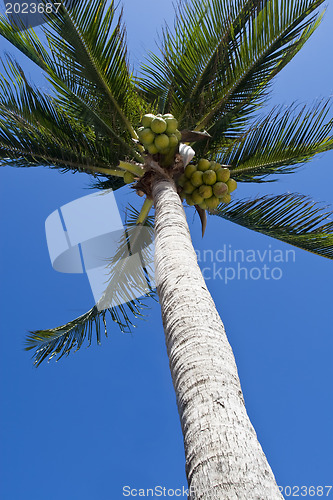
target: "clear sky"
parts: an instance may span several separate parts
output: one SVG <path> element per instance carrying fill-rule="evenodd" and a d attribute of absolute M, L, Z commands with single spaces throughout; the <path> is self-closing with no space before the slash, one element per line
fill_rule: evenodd
<path fill-rule="evenodd" d="M 2 168 L 0 172 L 1 276 L 0 322 L 1 334 L 1 499 L 6 500 L 119 500 L 125 485 L 135 488 L 163 487 L 176 489 L 186 485 L 182 437 L 165 348 L 159 305 L 151 301 L 146 321 L 139 320 L 133 334 L 123 335 L 112 323 L 108 325 L 109 337 L 99 346 L 93 345 L 55 363 L 43 363 L 37 370 L 23 347 L 27 330 L 55 327 L 83 313 L 94 304 L 86 275 L 59 274 L 52 269 L 46 244 L 44 224 L 49 214 L 64 204 L 90 193 L 88 175 L 64 173 L 42 168 L 24 169 Z M 332 261 L 296 249 L 286 263 L 286 251 L 292 247 L 217 218 L 209 217 L 205 238 L 201 239 L 199 222 L 192 209 L 187 209 L 194 244 L 208 279 L 207 283 L 223 320 L 236 358 L 248 412 L 280 486 L 333 486 L 333 396 Z M 329 59 L 333 41 L 333 4 L 329 6 L 322 25 L 303 49 L 276 80 L 270 105 L 308 102 L 333 94 L 333 69 Z M 301 168 L 293 175 L 280 176 L 278 183 L 263 185 L 238 185 L 237 197 L 267 193 L 299 192 L 332 205 L 332 153 L 328 153 Z M 162 20 L 173 21 L 172 1 L 124 0 L 131 60 L 135 66 L 143 59 L 146 50 L 152 49 Z M 249 273 L 253 267 L 262 268 L 258 252 L 281 279 L 244 279 L 225 281 L 222 277 L 226 266 L 237 268 L 238 262 L 218 262 L 225 245 L 233 250 L 255 250 L 258 262 L 243 264 Z M 120 209 L 133 202 L 135 195 L 125 188 L 115 193 Z M 35 83 L 43 85 L 39 69 L 27 64 L 28 74 Z M 275 256 L 278 249 L 285 262 L 269 262 L 269 251 Z M 17 53 L 1 40 L 1 52 Z M 214 270 L 223 269 L 213 280 Z"/>

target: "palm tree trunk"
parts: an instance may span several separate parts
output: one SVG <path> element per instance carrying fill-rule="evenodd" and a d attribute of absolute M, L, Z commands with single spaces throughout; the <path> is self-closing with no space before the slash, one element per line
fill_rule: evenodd
<path fill-rule="evenodd" d="M 274 476 L 260 445 L 246 411 L 236 365 L 231 347 L 228 342 L 223 325 L 201 273 L 193 247 L 184 211 L 173 181 L 162 179 L 156 181 L 153 188 L 153 195 L 155 207 L 155 276 L 160 303 L 171 372 L 184 439 L 187 476 L 190 500 L 205 499 L 270 500 L 283 499 L 276 484 Z"/>

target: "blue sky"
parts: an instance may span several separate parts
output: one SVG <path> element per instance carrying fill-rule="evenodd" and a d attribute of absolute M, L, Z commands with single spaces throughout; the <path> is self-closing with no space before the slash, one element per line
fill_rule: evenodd
<path fill-rule="evenodd" d="M 164 342 L 159 305 L 151 301 L 146 321 L 139 320 L 133 334 L 125 335 L 109 323 L 109 337 L 99 346 L 93 345 L 55 363 L 42 364 L 37 370 L 23 347 L 27 330 L 57 326 L 83 313 L 94 304 L 86 275 L 57 274 L 51 267 L 46 244 L 44 224 L 49 214 L 64 204 L 90 193 L 88 176 L 81 174 L 71 175 L 41 168 L 27 169 L 2 168 L 0 172 L 1 276 L 0 324 L 1 360 L 1 497 L 5 500 L 62 500 L 121 499 L 124 485 L 134 488 L 152 488 L 157 485 L 175 489 L 186 485 L 182 437 Z M 219 278 L 209 279 L 207 283 L 223 320 L 236 358 L 248 412 L 280 486 L 316 486 L 333 484 L 333 439 L 332 420 L 333 406 L 332 261 L 295 249 L 295 259 L 277 264 L 282 273 L 281 279 L 233 280 L 227 283 Z M 330 5 L 321 26 L 303 49 L 276 80 L 270 105 L 308 102 L 333 94 L 333 70 L 328 58 L 333 43 L 333 6 Z M 199 222 L 192 209 L 187 210 L 194 245 L 202 257 L 205 249 L 214 254 L 225 247 L 260 252 L 281 250 L 284 254 L 290 246 L 216 218 L 209 217 L 205 238 L 201 239 Z M 299 192 L 332 205 L 332 152 L 299 169 L 296 174 L 283 176 L 274 185 L 240 185 L 236 193 L 238 197 L 267 193 Z M 146 50 L 153 49 L 157 31 L 164 18 L 171 22 L 173 17 L 172 1 L 166 0 L 162 3 L 124 1 L 130 51 L 134 65 L 141 61 Z M 121 210 L 135 197 L 127 187 L 115 194 Z M 34 82 L 43 85 L 39 70 L 27 63 L 28 73 Z M 1 39 L 1 52 L 14 51 Z M 201 262 L 202 267 L 213 268 L 214 262 Z M 214 258 L 215 265 L 225 267 Z"/>

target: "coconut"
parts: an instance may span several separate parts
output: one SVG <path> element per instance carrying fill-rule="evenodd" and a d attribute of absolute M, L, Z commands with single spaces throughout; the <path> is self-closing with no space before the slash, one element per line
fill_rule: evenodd
<path fill-rule="evenodd" d="M 175 133 L 175 132 L 177 129 L 178 125 L 178 121 L 173 117 L 169 117 L 165 118 L 165 119 L 167 126 L 166 130 L 167 132 L 168 133 Z"/>
<path fill-rule="evenodd" d="M 161 152 L 164 150 L 168 150 L 169 146 L 169 137 L 165 134 L 160 134 L 156 136 L 155 139 L 154 143 L 159 152 Z"/>
<path fill-rule="evenodd" d="M 226 194 L 227 194 L 228 190 L 228 188 L 226 184 L 222 182 L 216 182 L 213 187 L 213 192 L 216 197 L 220 198 Z"/>
<path fill-rule="evenodd" d="M 184 183 L 183 190 L 185 194 L 191 194 L 195 189 L 195 188 L 189 180 Z"/>
<path fill-rule="evenodd" d="M 192 175 L 190 179 L 193 186 L 198 187 L 202 185 L 203 183 L 203 172 L 201 171 L 195 171 Z"/>
<path fill-rule="evenodd" d="M 203 174 L 203 182 L 207 185 L 211 185 L 215 184 L 216 180 L 216 174 L 213 170 L 209 169 L 210 170 L 206 170 Z"/>
<path fill-rule="evenodd" d="M 170 149 L 172 148 L 176 148 L 179 142 L 177 136 L 175 134 L 171 134 L 170 136 L 169 134 L 169 145 Z"/>
<path fill-rule="evenodd" d="M 164 119 L 161 117 L 156 116 L 152 121 L 150 126 L 152 131 L 157 134 L 162 134 L 166 131 L 167 125 Z"/>
<path fill-rule="evenodd" d="M 155 117 L 155 115 L 151 114 L 145 114 L 142 119 L 142 124 L 145 128 L 150 127 L 151 123 Z"/>
<path fill-rule="evenodd" d="M 186 174 L 183 174 L 178 178 L 177 183 L 180 187 L 183 187 L 185 183 L 188 180 L 186 176 L 184 175 Z"/>
<path fill-rule="evenodd" d="M 218 169 L 221 168 L 221 165 L 218 163 L 214 161 L 212 161 L 210 166 L 211 167 L 209 168 L 215 172 L 217 172 Z"/>
<path fill-rule="evenodd" d="M 153 143 L 155 138 L 155 134 L 152 132 L 150 128 L 144 128 L 143 130 L 139 132 L 139 136 L 140 142 L 142 142 L 145 146 L 149 145 Z"/>
<path fill-rule="evenodd" d="M 130 184 L 130 183 L 134 182 L 134 176 L 131 172 L 127 171 L 124 174 L 124 181 L 126 184 Z"/>
<path fill-rule="evenodd" d="M 179 142 L 181 141 L 182 136 L 181 132 L 177 129 L 175 132 L 175 134 Z"/>
<path fill-rule="evenodd" d="M 198 189 L 199 192 L 201 196 L 205 199 L 206 199 L 210 198 L 213 194 L 212 187 L 210 186 L 205 185 L 201 185 Z"/>
<path fill-rule="evenodd" d="M 191 195 L 189 193 L 186 197 L 186 201 L 188 205 L 192 206 L 196 203 L 193 200 Z"/>
<path fill-rule="evenodd" d="M 207 204 L 208 209 L 212 209 L 212 210 L 217 208 L 220 203 L 220 199 L 215 196 L 213 196 L 205 200 L 206 206 Z"/>
<path fill-rule="evenodd" d="M 188 164 L 185 169 L 185 176 L 189 179 L 190 179 L 192 175 L 196 170 L 196 165 L 192 164 Z"/>
<path fill-rule="evenodd" d="M 228 192 L 230 193 L 234 191 L 237 187 L 237 182 L 233 179 L 230 178 L 226 183 L 228 187 Z"/>
<path fill-rule="evenodd" d="M 203 202 L 198 205 L 198 206 L 204 210 L 206 210 L 208 208 L 204 200 Z"/>
<path fill-rule="evenodd" d="M 156 146 L 154 145 L 156 144 L 152 144 L 147 147 L 148 152 L 152 155 L 157 154 L 159 152 Z"/>
<path fill-rule="evenodd" d="M 192 194 L 192 199 L 196 205 L 200 205 L 201 202 L 202 204 L 204 200 L 200 193 L 198 189 L 195 189 Z"/>
<path fill-rule="evenodd" d="M 226 204 L 230 203 L 231 202 L 231 198 L 230 194 L 225 194 L 227 195 L 224 195 L 221 199 L 222 202 Z"/>
<path fill-rule="evenodd" d="M 198 165 L 198 170 L 203 171 L 205 171 L 209 169 L 210 168 L 210 164 L 209 160 L 203 158 L 199 160 Z"/>
<path fill-rule="evenodd" d="M 222 167 L 218 169 L 216 173 L 217 181 L 226 183 L 229 180 L 230 176 L 230 171 L 228 168 Z"/>

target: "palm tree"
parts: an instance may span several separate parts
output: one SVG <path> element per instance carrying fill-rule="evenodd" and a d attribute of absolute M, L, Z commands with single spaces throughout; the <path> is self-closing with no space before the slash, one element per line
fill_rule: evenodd
<path fill-rule="evenodd" d="M 0 21 L 0 33 L 42 69 L 52 87 L 49 94 L 32 86 L 17 62 L 6 55 L 5 72 L 1 77 L 0 164 L 20 167 L 45 166 L 65 171 L 84 172 L 94 177 L 96 188 L 117 190 L 123 186 L 128 172 L 134 174 L 136 192 L 147 195 L 139 214 L 132 208 L 128 223 L 128 234 L 135 230 L 137 224 L 151 228 L 154 220 L 155 243 L 155 272 L 171 372 L 183 431 L 190 499 L 239 498 L 282 498 L 271 470 L 246 412 L 235 361 L 221 321 L 198 266 L 179 192 L 179 176 L 184 168 L 183 157 L 176 149 L 166 162 L 164 155 L 147 154 L 139 141 L 137 130 L 145 113 L 172 113 L 178 120 L 183 142 L 190 143 L 198 160 L 202 157 L 230 166 L 233 178 L 240 182 L 262 183 L 271 181 L 273 176 L 292 172 L 319 153 L 333 148 L 332 121 L 328 118 L 330 100 L 322 100 L 311 106 L 276 108 L 263 116 L 259 114 L 268 97 L 271 81 L 302 47 L 318 26 L 323 15 L 316 10 L 324 0 L 233 0 L 191 1 L 179 4 L 174 29 L 164 28 L 160 54 L 150 54 L 138 77 L 131 73 L 127 58 L 124 27 L 112 1 L 94 0 L 77 6 L 66 0 L 49 16 L 43 30 L 47 49 L 33 30 L 21 31 L 2 17 Z M 333 258 L 332 223 L 327 220 L 330 214 L 305 196 L 289 193 L 280 195 L 238 200 L 211 210 L 211 214 L 328 258 Z M 60 327 L 32 332 L 27 339 L 27 349 L 34 349 L 35 364 L 56 355 L 60 357 L 80 347 L 95 327 L 98 343 L 101 337 L 101 322 L 109 318 L 124 329 L 132 325 L 131 314 L 141 314 L 142 301 L 130 300 L 125 304 L 100 310 L 96 305 L 87 313 Z M 204 227 L 206 211 L 197 206 Z M 148 214 L 153 205 L 155 210 L 154 219 Z M 115 281 L 111 279 L 109 287 L 113 290 Z"/>

